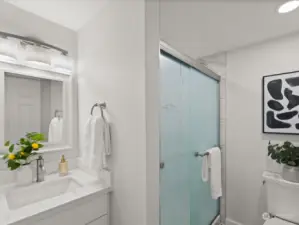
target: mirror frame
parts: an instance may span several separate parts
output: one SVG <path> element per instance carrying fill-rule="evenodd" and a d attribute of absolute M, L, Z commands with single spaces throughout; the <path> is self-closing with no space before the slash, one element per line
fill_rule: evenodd
<path fill-rule="evenodd" d="M 32 68 L 11 64 L 5 63 L 0 62 L 0 78 L 3 77 L 3 79 L 0 79 L 0 96 L 4 96 L 0 98 L 0 156 L 4 154 L 8 149 L 3 146 L 5 142 L 4 137 L 5 139 L 5 96 L 5 83 L 4 79 L 5 73 L 11 73 L 20 75 L 24 76 L 33 77 L 44 79 L 54 80 L 63 82 L 63 99 L 64 123 L 64 137 L 63 143 L 59 144 L 46 144 L 44 148 L 38 152 L 41 153 L 56 153 L 61 155 L 61 151 L 65 151 L 74 150 L 74 146 L 78 146 L 77 139 L 77 107 L 74 96 L 76 96 L 75 88 L 75 84 L 73 76 L 52 72 L 40 70 Z M 72 151 L 72 155 L 77 153 Z"/>

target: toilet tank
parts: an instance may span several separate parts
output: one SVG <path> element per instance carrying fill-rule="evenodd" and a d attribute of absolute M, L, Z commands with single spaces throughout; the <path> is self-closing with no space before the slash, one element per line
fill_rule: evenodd
<path fill-rule="evenodd" d="M 268 172 L 264 172 L 263 176 L 265 183 L 267 202 L 267 207 L 268 212 L 279 217 L 298 223 L 299 223 L 299 183 L 295 183 L 284 180 L 279 174 Z"/>

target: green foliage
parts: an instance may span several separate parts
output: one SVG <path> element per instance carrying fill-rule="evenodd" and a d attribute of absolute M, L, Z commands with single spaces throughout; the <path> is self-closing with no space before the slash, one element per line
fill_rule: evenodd
<path fill-rule="evenodd" d="M 268 147 L 268 156 L 269 156 L 278 163 L 281 164 L 285 164 L 290 166 L 299 167 L 299 147 L 294 146 L 291 142 L 287 141 L 282 144 L 277 144 L 271 145 L 270 141 Z"/>
<path fill-rule="evenodd" d="M 3 156 L 2 158 L 6 161 L 7 165 L 10 170 L 14 170 L 24 165 L 30 164 L 32 159 L 31 160 L 32 156 L 37 155 L 37 151 L 41 148 L 45 146 L 39 143 L 44 140 L 44 135 L 40 133 L 34 132 L 30 132 L 32 133 L 27 133 L 25 137 L 20 138 L 18 142 L 14 144 L 11 144 L 9 140 L 5 142 L 5 146 L 8 147 L 8 153 Z M 36 146 L 37 144 L 38 148 L 33 148 L 33 146 Z"/>
<path fill-rule="evenodd" d="M 22 165 L 20 163 L 14 160 L 9 160 L 7 161 L 8 167 L 10 170 L 14 170 L 20 167 Z"/>
<path fill-rule="evenodd" d="M 29 140 L 37 142 L 45 140 L 44 139 L 44 134 L 35 132 L 30 132 L 32 133 L 27 133 L 26 136 Z"/>
<path fill-rule="evenodd" d="M 12 144 L 11 146 L 10 144 L 9 151 L 11 154 L 14 150 L 14 144 Z"/>

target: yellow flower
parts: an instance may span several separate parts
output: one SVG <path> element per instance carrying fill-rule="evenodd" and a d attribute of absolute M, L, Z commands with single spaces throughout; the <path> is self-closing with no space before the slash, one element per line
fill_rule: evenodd
<path fill-rule="evenodd" d="M 39 146 L 37 143 L 33 143 L 32 146 L 32 147 L 34 150 L 38 150 Z"/>
<path fill-rule="evenodd" d="M 23 151 L 19 153 L 23 156 L 25 155 L 25 152 L 24 153 Z"/>
<path fill-rule="evenodd" d="M 14 160 L 15 159 L 15 155 L 11 153 L 11 154 L 8 155 L 8 157 L 10 160 Z"/>

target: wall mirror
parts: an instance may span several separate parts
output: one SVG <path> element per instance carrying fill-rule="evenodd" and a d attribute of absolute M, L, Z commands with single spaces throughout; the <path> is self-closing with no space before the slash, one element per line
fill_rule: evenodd
<path fill-rule="evenodd" d="M 66 76 L 61 74 L 44 71 L 40 71 L 35 69 L 25 69 L 22 67 L 11 66 L 2 68 L 0 62 L 0 155 L 8 151 L 4 144 L 8 140 L 15 144 L 20 138 L 25 136 L 29 132 L 36 132 L 44 134 L 44 147 L 40 152 L 46 152 L 54 150 L 69 150 L 73 145 L 73 132 L 70 132 L 73 120 L 72 109 L 73 105 L 72 98 L 72 80 L 71 76 Z"/>
<path fill-rule="evenodd" d="M 5 99 L 5 120 L 4 139 L 9 140 L 15 143 L 28 132 L 36 132 L 44 134 L 46 143 L 53 144 L 63 143 L 63 95 L 63 82 L 54 80 L 25 76 L 9 73 L 5 73 L 4 77 Z"/>

